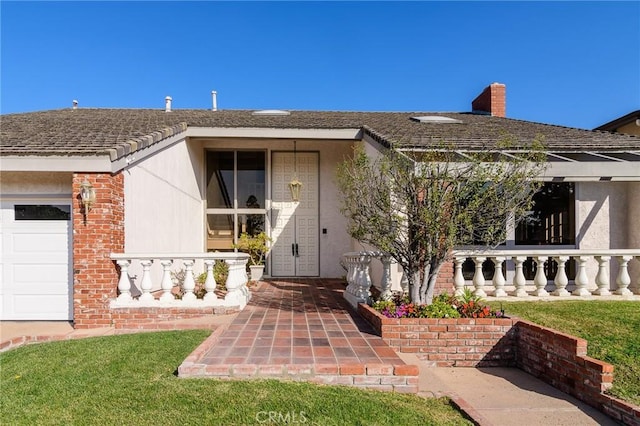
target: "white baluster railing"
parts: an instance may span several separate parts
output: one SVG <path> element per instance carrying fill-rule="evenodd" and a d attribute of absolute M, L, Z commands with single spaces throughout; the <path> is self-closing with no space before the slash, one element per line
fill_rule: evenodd
<path fill-rule="evenodd" d="M 383 299 L 390 299 L 392 295 L 391 286 L 392 282 L 391 277 L 391 265 L 393 261 L 392 257 L 388 254 L 380 251 L 362 251 L 358 252 L 351 252 L 343 254 L 341 264 L 347 272 L 346 277 L 347 283 L 347 287 L 344 293 L 344 297 L 354 308 L 360 303 L 369 303 L 371 297 L 371 293 L 370 289 L 372 284 L 370 269 L 372 259 L 376 259 L 380 261 L 382 265 L 382 275 L 379 287 L 381 292 L 380 297 Z"/>
<path fill-rule="evenodd" d="M 631 277 L 628 266 L 630 262 L 640 263 L 640 249 L 605 249 L 599 250 L 561 249 L 551 250 L 488 250 L 484 251 L 460 250 L 453 252 L 454 274 L 454 294 L 461 294 L 467 287 L 479 296 L 500 297 L 510 296 L 520 298 L 532 296 L 547 298 L 576 296 L 583 297 L 619 295 L 633 298 L 635 294 L 640 296 L 640 274 L 636 277 Z M 493 263 L 494 267 L 493 277 L 484 276 L 482 268 L 485 261 Z M 535 274 L 525 277 L 525 268 L 528 259 L 536 265 Z M 569 280 L 568 267 L 575 264 L 575 278 Z M 466 259 L 471 259 L 474 265 L 463 272 L 463 265 Z M 507 279 L 503 273 L 503 265 L 507 267 Z M 553 271 L 553 265 L 557 265 L 553 274 L 544 271 Z"/>
<path fill-rule="evenodd" d="M 248 278 L 246 272 L 246 266 L 250 255 L 243 253 L 216 253 L 176 254 L 126 254 L 117 253 L 111 254 L 111 259 L 116 262 L 120 270 L 120 277 L 118 283 L 118 297 L 110 303 L 112 308 L 127 307 L 213 307 L 219 306 L 244 308 L 252 296 L 247 287 Z M 216 261 L 224 261 L 228 267 L 228 274 L 226 282 L 227 293 L 223 299 L 218 298 L 214 292 L 217 286 L 214 276 L 214 265 Z M 198 298 L 194 292 L 196 285 L 194 271 L 194 267 L 197 261 L 201 261 L 205 266 L 206 278 L 204 282 L 205 295 L 202 299 Z M 172 293 L 174 284 L 172 280 L 172 267 L 176 272 L 180 263 L 183 267 L 184 279 L 182 285 L 183 295 L 181 299 L 177 299 Z M 162 266 L 161 277 L 157 286 L 153 282 L 151 268 L 155 261 Z M 136 276 L 131 276 L 131 268 L 138 265 L 143 270 L 139 283 Z M 132 296 L 132 285 L 140 289 L 140 296 L 136 298 Z M 154 289 L 162 291 L 159 298 L 154 297 Z"/>

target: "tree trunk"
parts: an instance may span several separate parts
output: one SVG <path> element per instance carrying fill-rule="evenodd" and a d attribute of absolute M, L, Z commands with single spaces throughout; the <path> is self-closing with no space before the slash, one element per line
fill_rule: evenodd
<path fill-rule="evenodd" d="M 429 283 L 429 276 L 431 268 L 431 264 L 427 264 L 424 269 L 422 274 L 422 278 L 420 284 L 420 304 L 428 304 L 427 299 L 427 295 Z"/>
<path fill-rule="evenodd" d="M 420 271 L 416 271 L 408 274 L 409 284 L 410 298 L 412 302 L 419 304 L 420 302 Z"/>
<path fill-rule="evenodd" d="M 434 267 L 431 271 L 431 273 L 428 279 L 428 288 L 426 293 L 425 302 L 427 304 L 433 304 L 433 297 L 436 283 L 439 272 L 443 263 L 444 262 L 440 261 Z"/>

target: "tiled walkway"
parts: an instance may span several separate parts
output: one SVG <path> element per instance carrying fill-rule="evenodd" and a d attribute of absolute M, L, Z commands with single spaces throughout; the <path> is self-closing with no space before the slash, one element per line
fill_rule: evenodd
<path fill-rule="evenodd" d="M 382 340 L 363 319 L 349 309 L 342 295 L 344 283 L 339 280 L 310 279 L 263 282 L 253 293 L 251 302 L 226 329 L 214 334 L 189 357 L 179 369 L 180 376 L 247 377 L 279 377 L 288 379 L 351 385 L 395 391 L 417 392 L 418 366 L 407 365 Z"/>

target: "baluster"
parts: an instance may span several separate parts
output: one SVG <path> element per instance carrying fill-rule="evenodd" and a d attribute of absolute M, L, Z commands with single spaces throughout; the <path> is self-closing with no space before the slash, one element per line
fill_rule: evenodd
<path fill-rule="evenodd" d="M 164 291 L 160 298 L 160 301 L 165 302 L 170 302 L 176 300 L 171 292 L 173 287 L 173 281 L 172 283 L 170 268 L 173 262 L 172 260 L 160 260 L 163 269 L 163 273 L 161 283 L 161 289 Z"/>
<path fill-rule="evenodd" d="M 349 280 L 349 285 L 347 291 L 351 294 L 356 295 L 358 290 L 359 268 L 359 264 L 356 257 L 352 255 L 348 257 L 348 260 L 350 267 L 351 272 Z"/>
<path fill-rule="evenodd" d="M 381 253 L 380 256 L 380 260 L 383 266 L 383 271 L 381 281 L 381 291 L 380 298 L 383 300 L 391 300 L 392 296 L 391 285 L 392 287 L 391 272 L 391 256 L 387 254 Z"/>
<path fill-rule="evenodd" d="M 128 273 L 128 269 L 130 264 L 130 260 L 117 260 L 117 264 L 119 265 L 120 269 L 120 275 L 118 285 L 118 289 L 120 293 L 116 299 L 120 302 L 128 302 L 133 300 L 131 294 L 131 283 L 130 278 Z"/>
<path fill-rule="evenodd" d="M 534 292 L 534 296 L 544 297 L 549 295 L 545 288 L 547 283 L 547 279 L 544 273 L 544 265 L 547 260 L 547 258 L 543 256 L 538 256 L 533 258 L 536 263 L 536 273 L 534 279 L 534 284 L 536 288 Z"/>
<path fill-rule="evenodd" d="M 454 295 L 456 296 L 460 296 L 464 294 L 465 280 L 462 271 L 462 264 L 467 260 L 463 257 L 458 257 L 457 255 L 454 259 L 455 266 L 454 281 L 454 286 L 455 290 Z"/>
<path fill-rule="evenodd" d="M 568 278 L 566 274 L 566 263 L 569 259 L 569 256 L 559 256 L 555 258 L 558 266 L 558 269 L 554 281 L 556 288 L 552 295 L 557 296 L 568 296 L 571 294 L 565 289 L 568 284 Z"/>
<path fill-rule="evenodd" d="M 630 276 L 628 272 L 628 262 L 634 257 L 632 256 L 622 255 L 624 256 L 615 256 L 618 260 L 619 265 L 618 274 L 616 279 L 617 289 L 614 293 L 617 295 L 627 296 L 633 294 L 628 288 L 631 281 Z"/>
<path fill-rule="evenodd" d="M 586 270 L 586 264 L 590 257 L 588 256 L 578 256 L 576 260 L 578 264 L 578 270 L 574 281 L 576 287 L 572 293 L 572 295 L 577 296 L 590 296 L 591 294 L 586 288 L 589 282 L 588 277 Z"/>
<path fill-rule="evenodd" d="M 183 289 L 184 293 L 182 299 L 184 301 L 189 301 L 187 302 L 198 300 L 194 293 L 195 287 L 195 281 L 193 271 L 193 266 L 196 260 L 190 259 L 186 260 L 182 260 L 185 267 L 185 275 L 183 283 Z"/>
<path fill-rule="evenodd" d="M 239 259 L 229 259 L 225 261 L 229 267 L 228 276 L 226 282 L 227 293 L 224 300 L 229 303 L 237 303 L 241 309 L 244 308 L 250 299 L 250 293 L 246 285 L 248 279 L 246 271 L 247 258 L 243 258 Z"/>
<path fill-rule="evenodd" d="M 143 273 L 141 281 L 140 288 L 142 293 L 138 300 L 143 301 L 152 301 L 155 299 L 151 293 L 152 287 L 153 287 L 150 275 L 150 268 L 154 260 L 142 260 L 140 262 L 143 268 Z"/>
<path fill-rule="evenodd" d="M 473 278 L 473 283 L 475 288 L 474 295 L 481 297 L 486 297 L 486 293 L 484 290 L 485 280 L 483 275 L 482 268 L 483 263 L 486 259 L 486 257 L 474 257 L 473 259 L 475 263 L 475 272 Z"/>
<path fill-rule="evenodd" d="M 361 265 L 361 272 L 360 276 L 359 287 L 357 296 L 363 299 L 368 304 L 371 295 L 370 290 L 372 283 L 369 271 L 370 264 L 371 260 L 371 256 L 367 253 L 362 255 L 360 259 Z"/>
<path fill-rule="evenodd" d="M 218 299 L 214 292 L 216 288 L 217 284 L 215 280 L 214 272 L 214 268 L 215 260 L 211 259 L 206 259 L 208 260 L 204 260 L 204 265 L 205 263 L 207 273 L 204 285 L 206 293 L 203 300 L 210 301 Z"/>
<path fill-rule="evenodd" d="M 595 279 L 597 287 L 598 288 L 591 293 L 597 295 L 604 296 L 612 294 L 609 289 L 610 285 L 609 270 L 609 262 L 612 256 L 594 256 L 598 263 L 598 272 Z"/>
<path fill-rule="evenodd" d="M 523 264 L 527 258 L 523 256 L 517 256 L 513 258 L 515 262 L 515 273 L 513 281 L 515 288 L 513 295 L 517 297 L 527 297 L 528 295 L 525 288 L 526 284 L 526 280 L 523 271 Z"/>
<path fill-rule="evenodd" d="M 504 289 L 506 282 L 505 278 L 503 274 L 502 267 L 505 257 L 495 257 L 491 258 L 494 264 L 494 275 L 492 281 L 494 288 L 494 297 L 504 297 L 508 295 Z"/>

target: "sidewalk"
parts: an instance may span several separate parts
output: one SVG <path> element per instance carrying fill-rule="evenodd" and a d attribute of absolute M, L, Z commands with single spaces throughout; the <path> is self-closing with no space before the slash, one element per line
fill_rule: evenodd
<path fill-rule="evenodd" d="M 70 322 L 62 321 L 0 321 L 0 351 L 6 350 L 26 344 L 32 343 L 93 337 L 121 334 L 155 331 L 161 330 L 128 329 L 116 329 L 112 327 L 89 329 L 74 329 Z M 171 329 L 177 330 L 190 329 L 208 329 L 213 330 L 221 325 L 230 323 L 238 314 L 206 316 L 196 318 L 171 321 Z"/>

